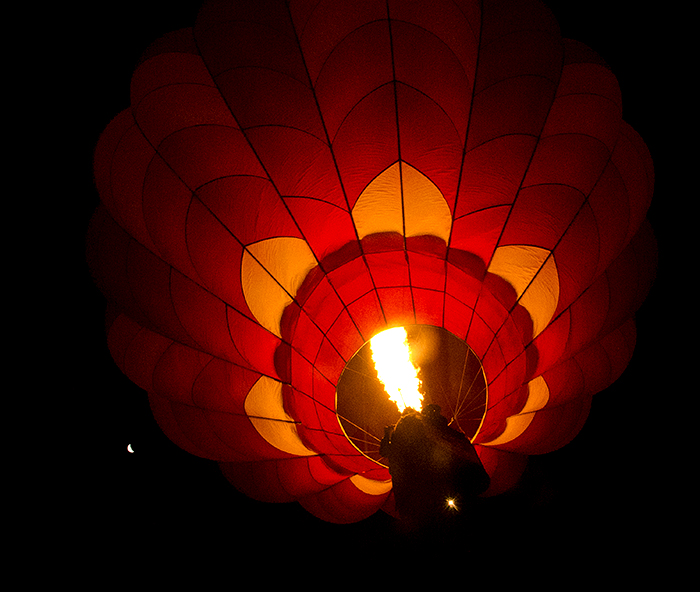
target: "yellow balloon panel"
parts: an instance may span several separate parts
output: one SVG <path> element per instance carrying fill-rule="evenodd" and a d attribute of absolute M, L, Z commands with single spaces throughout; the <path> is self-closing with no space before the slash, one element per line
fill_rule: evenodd
<path fill-rule="evenodd" d="M 526 245 L 508 245 L 497 248 L 492 258 L 488 271 L 500 276 L 509 282 L 515 290 L 519 299 L 519 303 L 527 309 L 533 321 L 533 337 L 537 336 L 540 332 L 546 328 L 553 315 L 559 301 L 559 280 L 556 265 L 554 259 L 549 250 L 538 247 Z"/>
<path fill-rule="evenodd" d="M 307 243 L 302 239 L 291 237 L 277 237 L 249 245 L 244 253 L 241 265 L 241 280 L 246 303 L 255 317 L 261 325 L 277 336 L 281 337 L 280 323 L 283 311 L 292 300 L 310 270 L 318 264 Z"/>
<path fill-rule="evenodd" d="M 263 375 L 252 387 L 245 401 L 245 410 L 253 425 L 260 435 L 275 448 L 296 456 L 311 456 L 317 454 L 304 445 L 298 435 L 294 419 L 287 414 L 283 406 L 282 383 Z"/>
<path fill-rule="evenodd" d="M 397 162 L 375 178 L 361 194 L 352 211 L 353 219 L 360 239 L 371 234 L 385 232 L 396 232 L 407 237 L 425 235 L 437 236 L 447 242 L 449 238 L 452 222 L 452 215 L 448 205 L 439 189 L 426 176 L 406 163 Z"/>

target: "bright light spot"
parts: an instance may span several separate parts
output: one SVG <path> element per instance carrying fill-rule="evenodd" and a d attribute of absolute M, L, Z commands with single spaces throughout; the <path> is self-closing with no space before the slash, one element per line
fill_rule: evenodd
<path fill-rule="evenodd" d="M 449 498 L 446 500 L 446 504 L 448 508 L 455 510 L 457 509 L 457 506 L 455 501 L 453 498 Z"/>
<path fill-rule="evenodd" d="M 397 327 L 378 334 L 370 340 L 372 356 L 378 376 L 391 400 L 396 403 L 401 413 L 408 407 L 420 411 L 422 404 L 422 395 L 419 390 L 421 383 L 417 376 L 418 370 L 413 364 L 410 358 L 410 352 L 405 328 Z"/>

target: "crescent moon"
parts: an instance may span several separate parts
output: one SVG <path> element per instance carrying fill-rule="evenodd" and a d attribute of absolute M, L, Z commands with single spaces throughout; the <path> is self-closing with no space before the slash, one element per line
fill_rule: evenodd
<path fill-rule="evenodd" d="M 133 448 L 131 444 L 128 444 L 127 449 L 129 453 L 133 453 L 134 452 Z"/>

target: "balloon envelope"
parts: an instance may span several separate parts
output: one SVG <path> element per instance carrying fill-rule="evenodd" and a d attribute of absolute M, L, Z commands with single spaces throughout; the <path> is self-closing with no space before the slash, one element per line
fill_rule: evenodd
<path fill-rule="evenodd" d="M 538 2 L 382 2 L 328 2 L 311 7 L 302 2 L 224 2 L 204 5 L 193 28 L 166 35 L 146 51 L 131 80 L 131 105 L 105 129 L 95 152 L 95 177 L 102 203 L 90 225 L 89 258 L 97 283 L 109 301 L 108 342 L 115 361 L 131 380 L 147 391 L 154 416 L 168 437 L 190 453 L 216 460 L 234 485 L 255 499 L 299 502 L 317 517 L 336 522 L 359 521 L 381 508 L 393 512 L 390 474 L 375 450 L 393 411 L 380 412 L 376 397 L 362 407 L 357 384 L 344 393 L 342 381 L 369 339 L 384 329 L 404 325 L 435 347 L 440 383 L 430 393 L 472 441 L 492 481 L 487 495 L 504 492 L 518 480 L 528 455 L 550 452 L 571 441 L 585 422 L 593 396 L 616 380 L 631 359 L 635 338 L 634 314 L 651 284 L 655 262 L 655 243 L 645 216 L 653 191 L 653 167 L 643 140 L 623 121 L 619 87 L 613 73 L 591 49 L 562 37 L 550 12 Z M 351 422 L 372 444 L 364 450 Z"/>

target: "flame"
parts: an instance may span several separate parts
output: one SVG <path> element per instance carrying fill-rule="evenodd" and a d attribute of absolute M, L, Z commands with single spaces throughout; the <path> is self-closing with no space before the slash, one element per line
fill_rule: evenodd
<path fill-rule="evenodd" d="M 418 370 L 411 361 L 406 329 L 402 327 L 398 327 L 381 332 L 370 340 L 372 356 L 378 376 L 391 400 L 395 402 L 400 412 L 409 407 L 420 411 L 422 404 L 422 395 L 419 390 L 421 383 L 417 376 Z"/>

